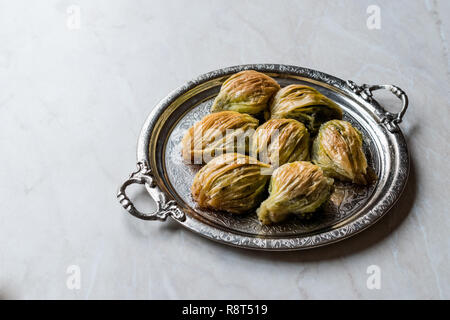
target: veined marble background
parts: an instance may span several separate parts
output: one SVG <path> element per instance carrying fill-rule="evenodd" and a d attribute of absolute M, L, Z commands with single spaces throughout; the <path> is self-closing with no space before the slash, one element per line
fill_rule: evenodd
<path fill-rule="evenodd" d="M 165 299 L 185 298 L 222 299 L 329 299 L 450 298 L 450 242 L 449 175 L 450 1 L 389 1 L 385 0 L 341 1 L 167 1 L 98 1 L 80 0 L 12 1 L 0 0 L 0 200 L 0 298 L 13 299 L 47 298 L 82 299 L 112 298 Z M 349 240 L 325 248 L 289 253 L 262 253 L 227 247 L 202 238 L 169 221 L 165 223 L 139 221 L 125 213 L 116 200 L 117 187 L 135 168 L 135 146 L 141 126 L 154 105 L 170 91 L 200 74 L 223 67 L 247 63 L 281 63 L 308 67 L 360 83 L 393 83 L 404 89 L 410 97 L 410 107 L 401 126 L 409 144 L 412 160 L 411 175 L 406 189 L 398 204 L 380 223 Z M 367 270 L 373 264 L 381 269 L 381 289 L 367 288 Z M 380 29 L 369 29 L 373 25 L 371 4 L 379 7 Z M 379 97 L 391 110 L 398 108 L 398 101 L 388 95 Z M 142 208 L 152 206 L 142 193 L 138 198 Z M 74 277 L 80 275 L 79 289 Z"/>

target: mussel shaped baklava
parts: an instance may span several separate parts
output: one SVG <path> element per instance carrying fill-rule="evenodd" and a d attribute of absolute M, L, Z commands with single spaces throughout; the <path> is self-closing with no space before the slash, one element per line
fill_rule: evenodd
<path fill-rule="evenodd" d="M 295 119 L 305 124 L 310 133 L 316 133 L 322 123 L 334 119 L 342 119 L 342 110 L 338 105 L 315 89 L 304 85 L 293 84 L 285 87 L 278 91 L 274 97 L 270 107 L 270 118 L 274 119 L 285 118 L 290 118 Z M 265 118 L 268 118 L 267 113 Z"/>
<path fill-rule="evenodd" d="M 194 178 L 191 190 L 193 198 L 200 207 L 209 209 L 225 211 L 236 214 L 245 213 L 257 207 L 261 201 L 266 189 L 266 185 L 270 178 L 271 171 L 270 166 L 259 161 L 254 158 L 235 153 L 228 153 L 215 158 L 198 171 Z"/>
<path fill-rule="evenodd" d="M 189 129 L 185 134 L 182 140 L 182 154 L 185 161 L 192 164 L 199 164 L 206 163 L 214 157 L 218 155 L 230 152 L 248 153 L 250 141 L 258 125 L 259 121 L 248 114 L 244 114 L 233 111 L 223 111 L 216 113 L 210 114 L 206 116 Z"/>
<path fill-rule="evenodd" d="M 271 164 L 274 168 L 289 162 L 309 160 L 309 156 L 310 136 L 305 126 L 294 119 L 272 119 L 257 128 L 252 140 L 250 155 L 257 157 L 260 161 Z"/>
<path fill-rule="evenodd" d="M 269 101 L 272 97 L 280 88 L 279 84 L 272 78 L 262 73 L 252 70 L 246 70 L 233 75 L 223 83 L 219 93 L 214 102 L 211 108 L 211 112 L 230 110 L 253 115 L 261 115 L 268 110 L 268 105 Z"/>
<path fill-rule="evenodd" d="M 361 133 L 348 122 L 341 120 L 333 120 L 323 124 L 320 128 L 319 132 L 313 143 L 312 154 L 312 158 L 313 162 L 321 167 L 328 176 L 341 180 L 364 185 L 368 183 L 372 178 L 368 171 L 367 161 L 363 149 L 363 142 Z"/>
<path fill-rule="evenodd" d="M 328 200 L 333 188 L 333 179 L 325 176 L 321 168 L 309 162 L 300 161 L 285 164 L 274 170 L 269 187 L 269 196 L 261 205 L 257 210 L 258 217 L 262 224 L 266 225 L 283 221 L 290 215 L 293 214 L 303 217 L 307 217 L 311 213 L 317 210 L 324 202 Z"/>

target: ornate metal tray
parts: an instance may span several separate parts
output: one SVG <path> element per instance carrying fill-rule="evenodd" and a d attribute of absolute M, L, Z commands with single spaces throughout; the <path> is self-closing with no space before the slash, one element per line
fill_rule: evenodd
<path fill-rule="evenodd" d="M 225 68 L 205 74 L 187 83 L 171 93 L 154 108 L 142 128 L 137 147 L 137 158 L 138 168 L 120 187 L 117 197 L 124 208 L 135 217 L 146 220 L 165 220 L 169 216 L 185 227 L 207 238 L 230 245 L 251 249 L 272 250 L 296 250 L 321 246 L 345 239 L 365 229 L 380 219 L 396 202 L 405 186 L 409 171 L 409 156 L 405 140 L 398 126 L 407 108 L 408 102 L 406 94 L 394 85 L 357 85 L 351 81 L 345 81 L 321 72 L 296 66 L 265 64 L 255 64 Z M 261 226 L 254 213 L 241 216 L 198 209 L 191 196 L 190 189 L 195 174 L 199 168 L 183 163 L 181 155 L 181 140 L 186 130 L 208 113 L 209 109 L 223 82 L 232 74 L 247 69 L 251 69 L 266 73 L 277 80 L 282 87 L 294 83 L 306 84 L 317 89 L 340 105 L 344 112 L 344 119 L 349 121 L 361 131 L 364 137 L 364 147 L 369 164 L 376 172 L 379 181 L 369 187 L 359 187 L 349 184 L 337 183 L 333 194 L 322 212 L 313 219 L 306 221 L 294 218 L 284 223 L 273 226 Z M 157 204 L 157 212 L 147 213 L 138 211 L 125 193 L 126 187 L 134 183 L 143 184 Z M 386 88 L 402 100 L 402 110 L 396 114 L 388 112 L 373 99 L 372 91 Z"/>

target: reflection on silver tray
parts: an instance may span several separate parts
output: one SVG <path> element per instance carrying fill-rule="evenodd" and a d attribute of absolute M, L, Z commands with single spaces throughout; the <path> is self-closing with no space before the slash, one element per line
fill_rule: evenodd
<path fill-rule="evenodd" d="M 310 248 L 342 240 L 372 225 L 388 211 L 399 197 L 406 183 L 409 169 L 409 156 L 404 138 L 398 126 L 406 110 L 408 103 L 407 97 L 402 90 L 392 85 L 370 86 L 365 85 L 359 86 L 350 81 L 344 81 L 317 71 L 293 66 L 257 64 L 232 67 L 205 74 L 181 87 L 162 100 L 150 115 L 144 125 L 139 139 L 137 152 L 138 168 L 120 188 L 118 197 L 124 208 L 136 217 L 147 220 L 165 220 L 168 215 L 191 230 L 211 239 L 228 244 L 252 249 L 275 250 L 292 250 Z M 181 140 L 186 130 L 206 115 L 224 80 L 230 75 L 246 69 L 251 69 L 263 72 L 273 77 L 283 86 L 294 83 L 301 83 L 314 87 L 340 105 L 344 112 L 344 119 L 350 122 L 361 131 L 364 137 L 364 147 L 370 168 L 374 169 L 379 179 L 371 186 L 359 186 L 337 182 L 332 197 L 314 218 L 307 220 L 293 218 L 281 224 L 270 226 L 262 226 L 254 213 L 238 216 L 226 213 L 203 210 L 197 207 L 190 194 L 190 187 L 199 166 L 188 165 L 183 162 L 181 154 Z M 126 187 L 133 183 L 142 183 L 158 204 L 158 210 L 153 213 L 143 213 L 138 211 L 125 194 Z M 403 101 L 402 110 L 397 114 L 386 112 L 372 97 L 372 90 L 388 89 Z"/>

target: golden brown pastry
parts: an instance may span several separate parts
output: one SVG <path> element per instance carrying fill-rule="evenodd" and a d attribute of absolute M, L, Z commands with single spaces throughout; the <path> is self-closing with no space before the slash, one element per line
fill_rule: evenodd
<path fill-rule="evenodd" d="M 254 158 L 235 153 L 229 153 L 217 157 L 212 160 L 201 169 L 196 175 L 191 189 L 193 198 L 197 202 L 199 207 L 225 211 L 236 214 L 248 212 L 258 206 L 264 193 L 267 183 L 270 178 L 270 166 L 258 161 Z"/>
<path fill-rule="evenodd" d="M 182 154 L 185 161 L 189 163 L 201 164 L 207 162 L 217 155 L 229 152 L 249 153 L 249 143 L 256 128 L 257 128 L 259 121 L 248 114 L 244 114 L 233 111 L 223 111 L 205 116 L 202 120 L 198 122 L 188 130 L 182 140 Z"/>
<path fill-rule="evenodd" d="M 270 107 L 270 119 L 289 118 L 295 119 L 305 124 L 311 134 L 317 132 L 321 124 L 329 120 L 336 119 L 342 119 L 342 110 L 338 105 L 323 95 L 315 89 L 304 85 L 293 84 L 285 87 L 278 91 L 274 97 Z"/>
<path fill-rule="evenodd" d="M 368 167 L 362 146 L 362 136 L 360 132 L 352 126 L 349 122 L 341 120 L 333 120 L 323 124 L 320 129 L 318 135 L 314 141 L 312 151 L 312 156 L 313 162 L 321 167 L 327 175 L 343 181 L 350 181 L 354 183 L 366 185 L 369 182 Z"/>
<path fill-rule="evenodd" d="M 251 148 L 251 155 L 258 158 L 261 161 L 270 164 L 275 167 L 282 165 L 289 162 L 309 160 L 309 150 L 310 136 L 305 126 L 294 119 L 272 119 L 258 127 L 253 137 Z"/>
<path fill-rule="evenodd" d="M 285 164 L 274 171 L 270 183 L 269 189 L 270 195 L 261 205 L 257 211 L 258 217 L 262 224 L 270 224 L 280 222 L 286 219 L 291 213 L 303 217 L 307 214 L 316 211 L 329 197 L 332 191 L 333 183 L 333 179 L 326 177 L 321 168 L 309 162 L 299 161 Z"/>
<path fill-rule="evenodd" d="M 221 89 L 212 106 L 211 112 L 230 110 L 253 115 L 257 115 L 261 114 L 268 109 L 268 103 L 270 99 L 280 88 L 280 87 L 276 81 L 270 77 L 262 73 L 252 70 L 246 70 L 233 75 L 223 83 Z"/>

